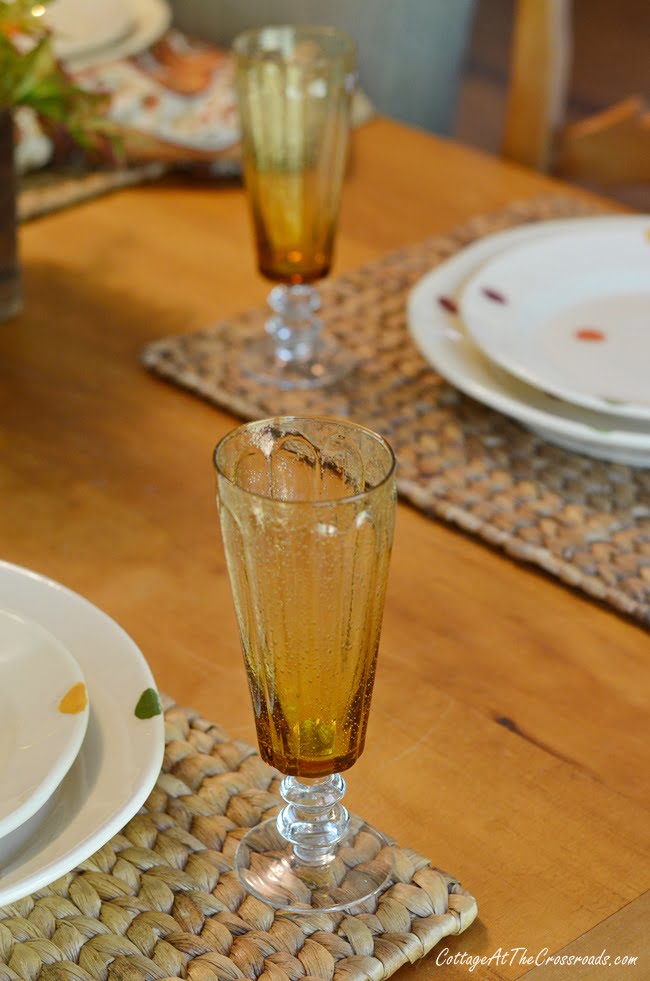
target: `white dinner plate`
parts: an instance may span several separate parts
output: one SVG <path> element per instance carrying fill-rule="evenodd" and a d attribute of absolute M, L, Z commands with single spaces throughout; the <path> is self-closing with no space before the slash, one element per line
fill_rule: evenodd
<path fill-rule="evenodd" d="M 150 669 L 134 642 L 113 620 L 82 597 L 59 584 L 34 572 L 0 561 L 0 597 L 3 605 L 38 623 L 68 649 L 81 667 L 88 690 L 90 710 L 87 732 L 78 756 L 57 790 L 33 817 L 0 840 L 0 907 L 45 886 L 87 859 L 131 819 L 147 798 L 159 774 L 164 748 L 164 725 Z"/>
<path fill-rule="evenodd" d="M 69 651 L 53 636 L 37 624 L 12 611 L 1 609 L 0 614 L 0 839 L 25 822 L 46 802 L 59 785 L 77 756 L 87 728 L 88 710 L 86 690 L 81 669 Z"/>
<path fill-rule="evenodd" d="M 52 33 L 53 44 L 57 55 L 61 58 L 66 59 L 87 54 L 95 49 L 118 42 L 128 35 L 133 27 L 130 0 L 104 0 L 100 2 L 89 0 L 54 0 L 44 8 L 43 17 Z"/>
<path fill-rule="evenodd" d="M 145 50 L 159 40 L 170 27 L 172 18 L 171 8 L 166 0 L 129 0 L 131 28 L 118 40 L 113 43 L 65 58 L 65 65 L 76 72 L 93 66 L 131 57 Z"/>
<path fill-rule="evenodd" d="M 485 263 L 466 283 L 460 301 L 460 313 L 473 340 L 492 361 L 530 385 L 587 408 L 650 421 L 650 216 L 624 216 L 603 224 L 600 218 L 585 219 L 580 227 L 565 228 L 510 248 Z"/>
<path fill-rule="evenodd" d="M 524 226 L 488 236 L 463 249 L 452 258 L 440 264 L 421 279 L 411 292 L 408 303 L 408 324 L 415 342 L 426 360 L 445 378 L 462 392 L 524 424 L 547 440 L 594 457 L 645 467 L 650 466 L 650 428 L 646 424 L 584 409 L 561 401 L 523 383 L 491 363 L 472 342 L 457 311 L 461 290 L 466 280 L 484 262 L 507 248 L 573 228 L 578 229 L 596 221 L 605 227 L 620 220 L 617 216 L 595 219 L 568 219 Z"/>

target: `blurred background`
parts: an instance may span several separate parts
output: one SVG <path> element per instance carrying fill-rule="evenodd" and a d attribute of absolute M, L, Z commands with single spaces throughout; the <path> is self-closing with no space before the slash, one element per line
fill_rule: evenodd
<path fill-rule="evenodd" d="M 403 0 L 330 0 L 325 4 L 316 0 L 273 0 L 262 5 L 259 0 L 173 0 L 174 22 L 182 29 L 226 46 L 237 31 L 260 22 L 261 6 L 268 21 L 332 22 L 349 30 L 359 40 L 361 82 L 380 111 L 496 154 L 501 153 L 515 37 L 513 30 L 517 16 L 544 16 L 558 36 L 549 43 L 567 47 L 558 57 L 558 62 L 565 56 L 569 72 L 566 98 L 559 117 L 564 124 L 582 120 L 636 94 L 646 101 L 650 98 L 650 60 L 647 53 L 650 36 L 650 2 L 643 0 L 528 0 Z M 614 181 L 605 188 L 608 194 L 639 208 L 650 208 L 650 127 L 643 152 L 648 166 L 648 181 Z M 606 154 L 628 153 L 624 142 L 613 138 Z M 588 173 L 575 181 L 603 190 L 598 176 L 590 181 Z M 543 43 L 541 20 L 527 28 Z M 537 69 L 531 58 L 531 82 Z"/>
<path fill-rule="evenodd" d="M 571 64 L 566 111 L 567 122 L 582 119 L 634 94 L 639 94 L 650 107 L 650 1 L 644 0 L 573 0 L 571 16 L 572 41 Z M 454 138 L 493 153 L 500 152 L 509 81 L 509 70 L 516 0 L 478 0 L 470 32 L 453 131 Z M 623 201 L 646 210 L 650 209 L 650 185 L 615 186 L 606 192 Z"/>
<path fill-rule="evenodd" d="M 77 86 L 105 100 L 95 111 L 117 128 L 125 165 L 117 176 L 110 142 L 99 143 L 91 104 L 79 103 L 74 117 L 66 83 L 50 66 L 48 87 L 60 94 L 54 107 L 40 97 L 42 77 L 20 87 L 21 97 L 2 96 L 2 76 L 12 76 L 6 66 L 0 73 L 0 104 L 16 104 L 18 166 L 31 197 L 21 201 L 21 215 L 28 218 L 82 198 L 89 191 L 79 183 L 62 198 L 58 182 L 74 170 L 103 169 L 102 179 L 90 189 L 97 194 L 125 180 L 150 179 L 169 169 L 197 169 L 216 177 L 240 173 L 238 120 L 231 59 L 227 53 L 235 36 L 245 28 L 284 23 L 328 23 L 348 31 L 358 41 L 360 86 L 369 101 L 358 97 L 353 119 L 358 126 L 375 111 L 597 191 L 640 210 L 650 210 L 650 67 L 647 48 L 650 35 L 650 0 L 327 0 L 113 0 L 56 0 L 46 5 L 13 0 L 1 6 L 0 15 L 23 6 L 36 22 L 42 14 L 53 30 L 54 51 Z M 78 150 L 88 134 L 94 135 L 91 155 Z"/>

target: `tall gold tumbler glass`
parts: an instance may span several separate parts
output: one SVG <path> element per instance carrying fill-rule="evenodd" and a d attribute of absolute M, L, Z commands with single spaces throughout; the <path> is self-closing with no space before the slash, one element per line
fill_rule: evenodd
<path fill-rule="evenodd" d="M 321 336 L 320 297 L 311 284 L 327 275 L 330 268 L 347 150 L 351 97 L 355 83 L 355 44 L 349 36 L 333 28 L 283 26 L 247 31 L 235 39 L 236 83 L 241 122 L 244 172 L 251 209 L 260 273 L 277 284 L 268 296 L 272 314 L 266 326 L 268 336 L 248 345 L 241 368 L 259 381 L 287 389 L 323 386 L 341 378 L 353 366 L 353 358 L 337 345 Z"/>
<path fill-rule="evenodd" d="M 382 891 L 390 875 L 390 852 L 382 835 L 343 808 L 345 783 L 340 773 L 353 765 L 363 750 L 376 664 L 395 514 L 394 456 L 388 444 L 376 434 L 354 423 L 322 418 L 279 417 L 244 425 L 227 435 L 216 447 L 217 495 L 223 538 L 262 758 L 285 774 L 280 790 L 286 804 L 279 814 L 248 832 L 238 847 L 235 864 L 247 890 L 277 908 L 306 911 L 349 909 Z"/>

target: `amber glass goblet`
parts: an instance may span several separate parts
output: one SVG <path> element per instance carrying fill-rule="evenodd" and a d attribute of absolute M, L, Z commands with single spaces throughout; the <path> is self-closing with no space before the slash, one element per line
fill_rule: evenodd
<path fill-rule="evenodd" d="M 353 423 L 327 419 L 284 417 L 247 424 L 228 434 L 216 448 L 217 496 L 224 544 L 262 758 L 285 774 L 280 790 L 286 804 L 277 816 L 248 831 L 238 847 L 235 864 L 247 890 L 279 909 L 332 911 L 357 906 L 384 889 L 391 872 L 390 853 L 383 835 L 346 811 L 342 803 L 346 784 L 340 773 L 353 765 L 363 750 L 374 678 L 393 532 L 396 499 L 393 452 L 380 436 Z"/>
<path fill-rule="evenodd" d="M 340 379 L 354 364 L 352 357 L 332 341 L 321 336 L 320 298 L 313 285 L 330 271 L 347 150 L 351 97 L 355 83 L 355 44 L 349 36 L 333 28 L 285 26 L 248 31 L 235 39 L 236 83 L 241 121 L 244 173 L 252 215 L 259 271 L 276 285 L 268 296 L 272 314 L 266 323 L 267 336 L 248 345 L 241 367 L 258 380 L 285 389 L 318 387 Z"/>

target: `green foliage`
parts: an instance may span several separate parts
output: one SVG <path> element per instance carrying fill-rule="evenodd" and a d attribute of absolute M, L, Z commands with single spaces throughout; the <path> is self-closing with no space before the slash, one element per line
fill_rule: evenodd
<path fill-rule="evenodd" d="M 29 106 L 46 121 L 63 126 L 78 143 L 88 150 L 98 149 L 112 139 L 112 127 L 102 114 L 106 101 L 104 96 L 85 91 L 71 81 L 54 54 L 50 36 L 40 16 L 34 16 L 33 10 L 42 10 L 43 4 L 28 0 L 0 0 L 0 109 Z"/>

